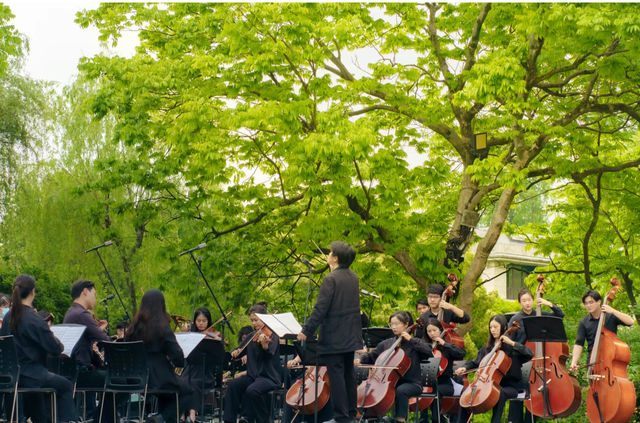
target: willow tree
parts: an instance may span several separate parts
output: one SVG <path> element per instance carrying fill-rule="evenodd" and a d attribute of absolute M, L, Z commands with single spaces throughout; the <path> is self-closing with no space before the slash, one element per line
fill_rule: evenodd
<path fill-rule="evenodd" d="M 80 67 L 103 86 L 95 102 L 96 114 L 114 113 L 118 121 L 117 136 L 147 159 L 150 151 L 174 167 L 170 177 L 182 181 L 185 215 L 201 220 L 205 240 L 215 240 L 231 233 L 263 234 L 266 272 L 281 273 L 301 254 L 316 254 L 309 245 L 312 238 L 325 247 L 332 238 L 343 237 L 355 244 L 377 271 L 400 270 L 422 290 L 430 280 L 443 280 L 446 265 L 460 265 L 473 236 L 479 215 L 491 204 L 491 223 L 463 277 L 460 305 L 470 310 L 475 284 L 503 227 L 515 197 L 543 179 L 561 178 L 550 165 L 558 155 L 571 155 L 572 144 L 592 139 L 595 121 L 621 115 L 625 131 L 637 128 L 638 34 L 640 19 L 636 5 L 498 4 L 197 4 L 145 5 L 107 4 L 78 16 L 81 25 L 97 25 L 104 39 L 116 43 L 124 30 L 138 29 L 140 44 L 134 58 L 93 57 Z M 584 163 L 585 168 L 621 165 L 622 157 L 610 156 L 607 164 L 594 159 Z M 479 150 L 472 141 L 477 133 L 487 133 L 487 150 Z M 380 283 L 382 289 L 397 293 L 397 280 Z M 608 138 L 609 148 L 622 151 L 626 144 Z M 407 151 L 420 153 L 417 163 L 408 159 Z"/>

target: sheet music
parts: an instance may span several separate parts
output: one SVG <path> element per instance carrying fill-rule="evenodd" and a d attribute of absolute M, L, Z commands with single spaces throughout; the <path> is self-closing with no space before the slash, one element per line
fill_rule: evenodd
<path fill-rule="evenodd" d="M 71 357 L 72 352 L 80 338 L 81 338 L 86 328 L 86 326 L 78 324 L 58 324 L 60 325 L 55 325 L 50 328 L 56 338 L 57 338 L 62 342 L 64 349 L 62 353 L 68 357 Z"/>
<path fill-rule="evenodd" d="M 179 333 L 174 334 L 178 343 L 182 349 L 185 358 L 189 356 L 206 335 L 201 333 L 193 332 L 183 332 Z"/>
<path fill-rule="evenodd" d="M 295 335 L 301 332 L 302 328 L 290 311 L 286 313 L 274 314 L 270 315 L 268 314 L 260 314 L 256 313 L 256 316 L 262 320 L 267 327 L 268 327 L 280 337 L 283 337 L 287 335 Z"/>

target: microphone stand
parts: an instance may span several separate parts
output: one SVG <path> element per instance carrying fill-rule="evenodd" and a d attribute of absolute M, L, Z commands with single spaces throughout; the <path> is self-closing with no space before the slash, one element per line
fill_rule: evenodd
<path fill-rule="evenodd" d="M 197 298 L 197 293 L 199 281 L 199 276 L 200 275 L 196 274 L 196 280 L 194 292 L 193 304 L 192 311 L 191 315 L 195 315 L 196 304 Z M 201 267 L 202 260 L 203 260 L 202 256 L 198 256 L 198 262 Z M 195 324 L 195 320 L 193 323 Z"/>
<path fill-rule="evenodd" d="M 109 273 L 105 263 L 102 258 L 100 254 L 98 249 L 94 249 L 104 269 L 106 275 L 111 284 L 118 299 L 125 313 L 126 319 L 126 320 L 130 322 L 131 320 L 130 316 L 126 308 L 118 290 Z"/>
<path fill-rule="evenodd" d="M 213 298 L 221 314 L 222 318 L 222 327 L 221 336 L 223 345 L 224 345 L 225 333 L 225 325 L 229 328 L 230 332 L 235 335 L 233 328 L 231 326 L 226 314 L 221 306 L 210 285 L 208 281 L 202 271 L 201 265 L 198 260 L 197 261 L 192 251 L 188 251 L 191 258 L 196 265 L 199 273 L 202 279 L 207 287 Z"/>

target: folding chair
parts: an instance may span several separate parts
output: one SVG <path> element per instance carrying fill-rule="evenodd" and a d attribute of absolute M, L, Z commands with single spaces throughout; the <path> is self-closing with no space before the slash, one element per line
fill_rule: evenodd
<path fill-rule="evenodd" d="M 111 393 L 113 403 L 114 421 L 117 421 L 116 394 L 142 394 L 143 400 L 141 408 L 138 401 L 138 418 L 141 423 L 144 419 L 144 413 L 147 393 L 149 373 L 147 365 L 146 352 L 144 345 L 142 341 L 135 342 L 102 342 L 105 354 L 105 360 L 107 364 L 107 373 L 105 381 L 103 401 L 101 401 L 99 423 L 102 423 L 102 415 L 107 393 Z"/>
<path fill-rule="evenodd" d="M 433 398 L 437 405 L 438 418 L 438 422 L 440 422 L 440 401 L 437 380 L 437 376 L 441 359 L 440 357 L 431 357 L 425 362 L 420 363 L 421 370 L 422 386 L 433 388 L 428 393 L 423 387 L 423 392 L 412 398 L 416 398 L 416 402 L 418 402 L 420 398 Z M 420 412 L 419 407 L 416 406 L 415 417 L 415 423 L 418 423 L 420 416 Z"/>
<path fill-rule="evenodd" d="M 19 388 L 19 376 L 20 368 L 18 363 L 17 352 L 13 335 L 0 337 L 0 393 L 12 394 L 12 401 L 10 423 L 15 418 L 16 423 L 18 422 L 19 418 L 18 414 L 20 409 L 19 394 L 26 393 L 38 393 L 50 395 L 52 419 L 57 422 L 57 412 L 56 403 L 57 405 L 56 390 L 53 388 Z"/>

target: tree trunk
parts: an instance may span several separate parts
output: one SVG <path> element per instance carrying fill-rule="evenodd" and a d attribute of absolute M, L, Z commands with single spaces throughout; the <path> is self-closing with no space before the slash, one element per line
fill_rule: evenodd
<path fill-rule="evenodd" d="M 485 235 L 478 245 L 477 249 L 472 262 L 467 272 L 464 276 L 461 284 L 459 300 L 459 307 L 470 313 L 473 300 L 473 294 L 476 282 L 480 277 L 486 265 L 489 255 L 496 243 L 498 239 L 508 215 L 509 210 L 516 193 L 515 188 L 505 188 L 501 195 L 497 205 L 490 225 Z M 467 325 L 461 328 L 461 334 L 465 333 L 471 328 Z"/>

